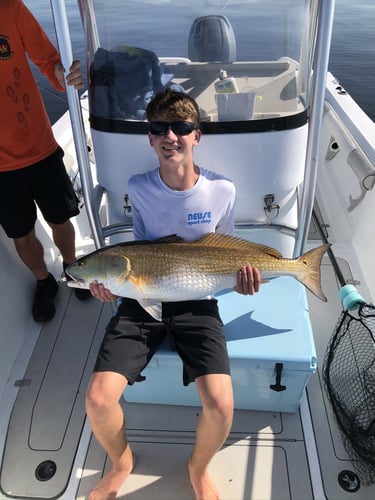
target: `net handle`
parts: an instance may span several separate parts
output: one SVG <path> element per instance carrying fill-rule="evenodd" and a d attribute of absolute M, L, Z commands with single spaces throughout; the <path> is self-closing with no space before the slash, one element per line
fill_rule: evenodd
<path fill-rule="evenodd" d="M 329 258 L 341 287 L 339 291 L 339 298 L 342 303 L 345 310 L 356 310 L 363 304 L 365 304 L 365 300 L 363 298 L 359 293 L 354 285 L 345 283 L 346 281 L 335 256 L 332 250 L 331 246 L 329 246 L 327 252 Z M 330 244 L 325 234 L 317 216 L 317 215 L 314 209 L 312 212 L 312 217 L 316 227 L 322 240 L 326 244 Z"/>

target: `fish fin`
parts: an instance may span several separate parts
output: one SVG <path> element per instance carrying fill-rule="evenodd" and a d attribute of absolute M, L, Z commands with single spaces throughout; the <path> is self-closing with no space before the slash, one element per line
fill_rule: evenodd
<path fill-rule="evenodd" d="M 162 306 L 161 302 L 154 301 L 149 299 L 138 299 L 139 303 L 148 314 L 158 321 L 162 321 Z"/>
<path fill-rule="evenodd" d="M 275 258 L 282 258 L 282 254 L 277 250 L 271 247 L 253 242 L 241 239 L 233 236 L 216 233 L 207 233 L 199 239 L 191 244 L 202 246 L 226 248 L 232 248 L 237 250 L 242 249 L 251 252 L 260 252 L 265 253 Z"/>
<path fill-rule="evenodd" d="M 321 288 L 321 262 L 324 254 L 330 246 L 330 244 L 324 244 L 305 253 L 298 258 L 297 261 L 304 264 L 304 271 L 296 278 L 315 295 L 322 300 L 326 302 L 327 300 Z"/>
<path fill-rule="evenodd" d="M 133 284 L 140 294 L 141 295 L 146 299 L 145 289 L 147 286 L 149 281 L 148 280 L 145 276 L 140 276 L 142 275 L 137 276 L 130 274 L 128 278 L 131 283 Z"/>

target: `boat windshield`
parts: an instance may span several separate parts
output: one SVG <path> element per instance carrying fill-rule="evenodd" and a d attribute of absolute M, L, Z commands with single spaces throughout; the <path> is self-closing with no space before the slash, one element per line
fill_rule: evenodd
<path fill-rule="evenodd" d="M 201 119 L 206 132 L 221 132 L 234 123 L 244 123 L 251 127 L 274 128 L 278 120 L 287 125 L 294 116 L 300 120 L 307 116 L 309 84 L 314 38 L 311 19 L 314 2 L 297 0 L 147 0 L 80 0 L 87 44 L 91 125 L 95 128 L 110 130 L 144 132 L 146 107 L 153 94 L 168 87 L 187 92 L 197 100 L 201 110 Z"/>

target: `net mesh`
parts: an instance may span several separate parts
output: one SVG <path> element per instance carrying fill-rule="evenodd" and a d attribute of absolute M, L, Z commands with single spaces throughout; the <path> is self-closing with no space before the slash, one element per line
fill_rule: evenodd
<path fill-rule="evenodd" d="M 345 311 L 342 312 L 328 345 L 323 364 L 323 378 L 325 389 L 337 421 L 343 440 L 345 448 L 356 472 L 364 485 L 369 485 L 375 483 L 375 340 L 374 336 L 375 328 L 375 306 L 364 304 L 358 309 L 358 318 Z"/>

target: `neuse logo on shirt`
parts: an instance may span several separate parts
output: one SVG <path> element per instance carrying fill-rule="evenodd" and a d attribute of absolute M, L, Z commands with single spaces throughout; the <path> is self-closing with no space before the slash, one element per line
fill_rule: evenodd
<path fill-rule="evenodd" d="M 200 224 L 210 224 L 212 219 L 211 211 L 207 211 L 205 212 L 198 212 L 188 213 L 187 216 L 187 222 L 188 226 L 190 226 Z"/>

